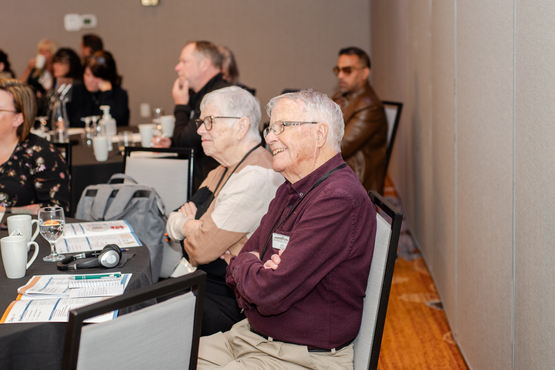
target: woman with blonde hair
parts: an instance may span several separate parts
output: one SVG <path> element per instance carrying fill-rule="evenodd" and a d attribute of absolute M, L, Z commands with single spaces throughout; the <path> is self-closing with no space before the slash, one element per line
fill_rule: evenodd
<path fill-rule="evenodd" d="M 30 59 L 28 64 L 20 79 L 21 81 L 26 82 L 42 94 L 43 94 L 52 88 L 53 84 L 52 65 L 52 59 L 58 48 L 56 41 L 49 39 L 42 39 L 38 44 L 37 56 Z"/>
<path fill-rule="evenodd" d="M 49 109 L 48 104 L 47 93 L 54 87 L 54 80 L 52 66 L 52 59 L 58 48 L 56 41 L 49 39 L 42 39 L 38 44 L 38 48 L 36 57 L 31 58 L 25 70 L 19 79 L 24 82 L 25 82 L 32 87 L 37 101 L 38 115 L 43 116 L 47 114 Z"/>
<path fill-rule="evenodd" d="M 49 142 L 29 132 L 34 125 L 37 108 L 35 98 L 31 89 L 28 85 L 18 80 L 0 78 L 0 212 L 37 214 L 39 209 L 44 206 L 57 205 L 61 206 L 68 212 L 70 195 L 69 188 L 69 177 L 66 163 L 58 150 Z"/>

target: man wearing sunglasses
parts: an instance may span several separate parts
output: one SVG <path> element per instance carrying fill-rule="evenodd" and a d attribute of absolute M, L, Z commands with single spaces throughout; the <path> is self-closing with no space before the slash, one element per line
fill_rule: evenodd
<path fill-rule="evenodd" d="M 385 161 L 387 141 L 387 121 L 383 104 L 368 81 L 371 64 L 370 59 L 364 51 L 355 47 L 340 49 L 338 63 L 334 70 L 334 72 L 338 78 L 340 92 L 333 97 L 334 101 L 339 104 L 342 110 L 345 123 L 345 133 L 341 143 L 341 153 L 347 164 L 352 168 L 367 191 L 376 190 L 383 194 L 383 189 L 385 177 Z"/>
<path fill-rule="evenodd" d="M 223 58 L 216 45 L 207 41 L 191 41 L 186 44 L 180 55 L 179 61 L 175 68 L 178 75 L 171 92 L 176 105 L 174 110 L 175 120 L 175 126 L 172 138 L 153 138 L 153 146 L 158 147 L 180 147 L 191 148 L 195 150 L 195 162 L 193 178 L 193 194 L 197 190 L 210 171 L 219 166 L 218 162 L 204 153 L 195 121 L 200 115 L 200 105 L 203 98 L 206 94 L 231 85 L 222 78 L 221 72 Z"/>

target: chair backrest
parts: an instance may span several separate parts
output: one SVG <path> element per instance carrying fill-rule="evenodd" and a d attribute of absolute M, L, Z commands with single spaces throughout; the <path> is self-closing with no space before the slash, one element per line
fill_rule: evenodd
<path fill-rule="evenodd" d="M 377 225 L 376 236 L 373 255 L 363 308 L 361 327 L 354 343 L 354 370 L 377 369 L 379 355 L 391 286 L 402 219 L 402 214 L 394 207 L 375 191 L 370 191 L 369 195 L 373 203 L 386 213 L 391 219 L 391 225 L 378 213 L 376 217 Z"/>
<path fill-rule="evenodd" d="M 167 214 L 181 206 L 191 198 L 192 189 L 194 158 L 194 150 L 187 148 L 154 148 L 126 147 L 124 154 L 124 173 L 131 176 L 140 184 L 148 185 L 154 188 L 163 200 Z"/>
<path fill-rule="evenodd" d="M 68 142 L 61 143 L 57 142 L 52 143 L 60 152 L 64 158 L 67 165 L 71 188 L 73 188 L 72 173 L 72 146 L 78 142 L 75 141 Z M 73 217 L 72 210 L 72 206 L 70 203 L 69 208 L 70 211 L 66 213 L 66 217 Z"/>
<path fill-rule="evenodd" d="M 67 329 L 62 366 L 64 370 L 72 369 L 87 370 L 107 368 L 122 369 L 196 369 L 202 320 L 202 311 L 206 274 L 199 270 L 176 279 L 171 279 L 87 306 L 71 310 Z M 105 322 L 83 326 L 83 322 L 92 317 L 172 294 L 185 291 L 189 292 Z"/>
<path fill-rule="evenodd" d="M 386 101 L 382 101 L 385 110 L 388 123 L 387 150 L 386 148 L 386 174 L 387 172 L 388 166 L 390 159 L 400 119 L 403 106 L 403 103 L 397 102 Z"/>
<path fill-rule="evenodd" d="M 60 151 L 66 162 L 68 169 L 68 171 L 71 176 L 72 155 L 72 146 L 76 143 L 72 142 L 66 142 L 62 143 L 56 142 L 51 143 Z"/>

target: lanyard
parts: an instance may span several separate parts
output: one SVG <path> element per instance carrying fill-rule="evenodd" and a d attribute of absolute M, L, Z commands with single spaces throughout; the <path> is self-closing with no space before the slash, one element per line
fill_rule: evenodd
<path fill-rule="evenodd" d="M 276 226 L 276 224 L 279 220 L 283 214 L 283 213 L 287 207 L 287 204 L 273 224 L 271 229 L 266 240 L 262 253 L 260 255 L 260 259 L 261 261 L 267 249 L 269 240 L 274 232 L 276 230 L 290 217 L 302 201 L 307 197 L 310 192 L 318 186 L 325 180 L 334 172 L 338 170 L 346 167 L 346 163 L 342 163 L 342 164 L 331 170 L 325 174 L 318 180 L 311 187 L 292 208 L 285 218 Z"/>
<path fill-rule="evenodd" d="M 262 145 L 259 143 L 248 152 L 245 155 L 232 171 L 226 181 L 222 186 L 222 188 L 223 188 L 231 176 L 235 171 L 251 153 L 259 147 Z M 220 184 L 225 176 L 227 172 L 227 168 L 226 168 L 215 189 L 213 193 L 215 195 L 218 189 Z"/>
<path fill-rule="evenodd" d="M 229 168 L 226 167 L 223 174 L 220 179 L 214 191 L 210 193 L 207 200 L 199 206 L 195 215 L 195 219 L 200 219 L 201 216 L 205 214 L 215 197 L 215 195 L 219 188 Z M 223 188 L 231 176 L 235 171 L 252 152 L 262 145 L 258 144 L 248 152 L 235 167 L 231 172 L 225 183 L 221 186 Z"/>

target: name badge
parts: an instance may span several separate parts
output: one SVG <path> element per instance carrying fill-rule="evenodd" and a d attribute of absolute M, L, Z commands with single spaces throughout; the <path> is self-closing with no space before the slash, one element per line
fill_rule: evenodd
<path fill-rule="evenodd" d="M 287 245 L 289 241 L 289 236 L 281 235 L 282 234 L 273 233 L 272 236 L 272 247 L 276 249 L 282 250 L 286 249 Z"/>

